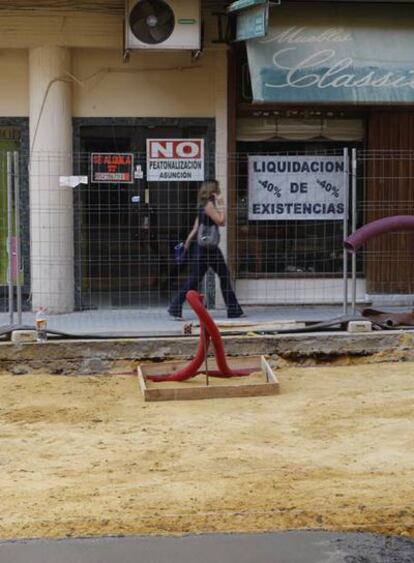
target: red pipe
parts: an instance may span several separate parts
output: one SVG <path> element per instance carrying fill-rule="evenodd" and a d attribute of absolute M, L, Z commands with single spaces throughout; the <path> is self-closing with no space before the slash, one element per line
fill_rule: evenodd
<path fill-rule="evenodd" d="M 248 368 L 236 370 L 232 370 L 228 365 L 226 359 L 222 339 L 219 331 L 215 323 L 204 306 L 202 300 L 202 295 L 191 289 L 186 295 L 187 300 L 197 315 L 200 321 L 200 337 L 196 353 L 192 361 L 184 368 L 173 373 L 158 375 L 149 375 L 145 377 L 153 382 L 174 381 L 182 381 L 195 376 L 200 373 L 199 369 L 205 358 L 212 338 L 215 350 L 216 362 L 219 370 L 208 371 L 209 376 L 225 378 L 250 375 L 256 368 Z"/>
<path fill-rule="evenodd" d="M 214 321 L 202 303 L 197 292 L 193 290 L 189 290 L 185 297 L 199 318 L 200 322 L 200 326 L 203 325 L 210 336 L 214 344 L 216 360 L 219 371 L 217 372 L 209 372 L 209 374 L 218 377 L 231 377 L 242 376 L 251 374 L 254 370 L 251 369 L 231 370 L 227 363 L 222 339 L 219 331 Z"/>
<path fill-rule="evenodd" d="M 344 247 L 349 252 L 355 252 L 366 242 L 371 239 L 384 233 L 400 231 L 414 230 L 414 215 L 399 215 L 382 218 L 369 223 L 357 230 L 344 240 Z"/>
<path fill-rule="evenodd" d="M 200 337 L 196 353 L 194 357 L 189 364 L 182 369 L 169 374 L 157 375 L 147 375 L 146 378 L 154 382 L 171 381 L 181 381 L 189 379 L 196 376 L 200 367 L 204 361 L 210 342 L 210 335 L 205 330 L 203 326 L 200 326 Z"/>

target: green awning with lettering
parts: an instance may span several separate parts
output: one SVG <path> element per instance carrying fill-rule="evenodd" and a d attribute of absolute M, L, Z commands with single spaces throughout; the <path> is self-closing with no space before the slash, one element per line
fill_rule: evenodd
<path fill-rule="evenodd" d="M 254 102 L 304 103 L 368 103 L 397 104 L 414 102 L 414 7 L 406 5 L 391 6 L 356 5 L 308 6 L 282 5 L 271 9 L 268 35 L 263 38 L 246 41 Z"/>

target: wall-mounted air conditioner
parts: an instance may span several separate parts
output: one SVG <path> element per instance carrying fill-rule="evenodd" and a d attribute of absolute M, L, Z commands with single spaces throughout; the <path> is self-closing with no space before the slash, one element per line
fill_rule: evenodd
<path fill-rule="evenodd" d="M 201 39 L 201 17 L 200 0 L 126 0 L 125 29 L 125 50 L 143 49 L 160 50 L 178 50 L 182 49 L 199 50 Z"/>

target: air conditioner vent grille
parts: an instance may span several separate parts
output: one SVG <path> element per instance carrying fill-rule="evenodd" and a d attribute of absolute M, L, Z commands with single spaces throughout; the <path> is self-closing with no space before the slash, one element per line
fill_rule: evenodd
<path fill-rule="evenodd" d="M 175 27 L 175 18 L 174 13 L 170 6 L 163 0 L 141 0 L 135 5 L 130 14 L 129 19 L 129 24 L 132 32 L 137 39 L 147 44 L 159 44 L 167 40 L 173 32 Z"/>
<path fill-rule="evenodd" d="M 124 52 L 129 53 L 134 50 L 184 50 L 199 51 L 201 47 L 201 0 L 125 0 L 124 37 Z"/>

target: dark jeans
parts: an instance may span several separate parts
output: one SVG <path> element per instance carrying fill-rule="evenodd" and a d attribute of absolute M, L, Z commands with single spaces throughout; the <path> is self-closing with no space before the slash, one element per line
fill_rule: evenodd
<path fill-rule="evenodd" d="M 221 289 L 227 309 L 228 317 L 239 317 L 243 312 L 238 302 L 230 281 L 230 275 L 220 248 L 217 247 L 209 248 L 200 247 L 197 243 L 192 265 L 191 274 L 180 290 L 178 295 L 172 302 L 169 308 L 169 313 L 174 316 L 181 316 L 182 312 L 182 307 L 186 297 L 186 293 L 190 290 L 198 290 L 199 285 L 210 266 L 219 277 Z"/>

